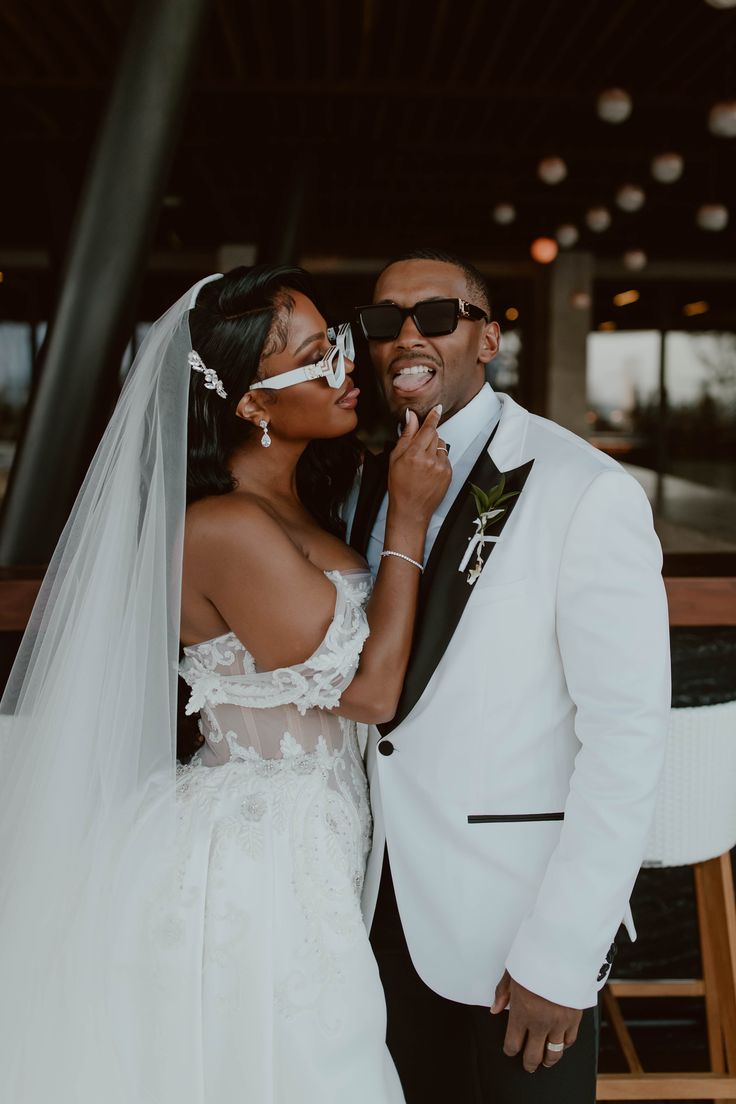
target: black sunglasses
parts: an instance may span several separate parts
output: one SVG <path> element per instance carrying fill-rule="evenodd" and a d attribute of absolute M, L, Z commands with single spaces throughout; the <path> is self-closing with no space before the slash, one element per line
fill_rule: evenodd
<path fill-rule="evenodd" d="M 420 334 L 426 337 L 442 336 L 454 332 L 461 318 L 474 321 L 490 321 L 488 314 L 480 308 L 459 298 L 440 298 L 420 301 L 409 307 L 401 307 L 395 304 L 373 304 L 355 308 L 364 336 L 369 340 L 391 340 L 397 338 L 406 317 L 410 316 Z"/>

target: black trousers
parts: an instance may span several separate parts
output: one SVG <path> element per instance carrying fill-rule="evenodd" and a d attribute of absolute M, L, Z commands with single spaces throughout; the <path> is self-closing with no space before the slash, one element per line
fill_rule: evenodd
<path fill-rule="evenodd" d="M 577 1041 L 555 1067 L 528 1073 L 523 1068 L 521 1055 L 507 1057 L 502 1050 L 508 1017 L 505 1012 L 493 1017 L 487 1008 L 460 1004 L 439 996 L 425 985 L 412 965 L 400 920 L 387 855 L 385 855 L 377 907 L 370 938 L 378 964 L 388 1006 L 388 1044 L 409 1104 L 595 1104 L 599 1022 L 597 1007 L 584 1010 Z"/>

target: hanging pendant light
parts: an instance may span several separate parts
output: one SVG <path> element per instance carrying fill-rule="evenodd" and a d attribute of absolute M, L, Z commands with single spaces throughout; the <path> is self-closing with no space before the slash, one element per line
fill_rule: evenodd
<path fill-rule="evenodd" d="M 557 243 L 554 239 L 547 237 L 539 237 L 533 241 L 530 247 L 530 254 L 535 261 L 541 264 L 548 264 L 555 260 L 558 253 L 558 247 Z"/>
<path fill-rule="evenodd" d="M 592 304 L 592 295 L 586 290 L 576 290 L 571 293 L 570 300 L 570 304 L 573 309 L 580 310 L 585 310 L 590 308 Z"/>
<path fill-rule="evenodd" d="M 630 213 L 640 210 L 645 201 L 645 194 L 642 188 L 637 185 L 631 184 L 624 184 L 618 190 L 615 197 L 617 205 L 623 210 Z"/>
<path fill-rule="evenodd" d="M 611 215 L 607 208 L 603 206 L 596 206 L 588 209 L 585 217 L 588 228 L 592 231 L 598 233 L 602 232 L 608 229 L 611 223 Z"/>
<path fill-rule="evenodd" d="M 577 227 L 572 224 L 562 224 L 557 229 L 555 234 L 557 241 L 562 248 L 570 248 L 576 244 L 579 238 L 579 233 Z"/>
<path fill-rule="evenodd" d="M 597 112 L 600 119 L 614 125 L 623 123 L 631 113 L 633 105 L 632 100 L 628 92 L 620 88 L 610 88 L 601 92 L 597 99 Z"/>
<path fill-rule="evenodd" d="M 726 228 L 729 220 L 729 213 L 728 209 L 725 205 L 717 203 L 708 203 L 700 206 L 696 214 L 696 222 L 699 228 L 707 231 L 718 232 Z"/>
<path fill-rule="evenodd" d="M 676 182 L 681 177 L 684 167 L 684 162 L 682 156 L 678 153 L 672 151 L 668 151 L 655 156 L 650 163 L 650 167 L 652 175 L 657 182 L 667 184 Z"/>
<path fill-rule="evenodd" d="M 630 271 L 641 271 L 646 265 L 648 261 L 647 255 L 642 249 L 634 248 L 626 251 L 622 257 L 622 264 Z"/>
<path fill-rule="evenodd" d="M 514 222 L 516 215 L 516 208 L 510 203 L 506 202 L 502 202 L 495 205 L 493 212 L 493 218 L 496 223 L 500 225 L 509 225 Z"/>
<path fill-rule="evenodd" d="M 708 115 L 708 127 L 712 134 L 718 137 L 732 138 L 736 136 L 736 99 L 727 101 L 721 101 L 713 105 Z"/>
<path fill-rule="evenodd" d="M 558 156 L 550 156 L 542 159 L 537 166 L 537 174 L 540 180 L 549 185 L 555 185 L 561 183 L 567 176 L 568 172 L 566 164 L 562 158 Z"/>

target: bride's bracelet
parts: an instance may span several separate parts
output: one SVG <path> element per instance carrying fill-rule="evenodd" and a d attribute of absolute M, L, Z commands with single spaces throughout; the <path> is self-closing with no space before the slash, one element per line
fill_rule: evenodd
<path fill-rule="evenodd" d="M 393 556 L 404 560 L 412 564 L 419 569 L 420 573 L 424 574 L 424 566 L 419 562 L 400 552 L 391 550 L 385 550 L 380 554 L 381 558 L 388 556 Z"/>

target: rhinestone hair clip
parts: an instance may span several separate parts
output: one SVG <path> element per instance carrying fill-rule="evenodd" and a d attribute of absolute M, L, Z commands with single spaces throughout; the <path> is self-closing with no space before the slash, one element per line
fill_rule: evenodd
<path fill-rule="evenodd" d="M 214 370 L 207 368 L 199 355 L 196 351 L 193 350 L 188 353 L 188 363 L 191 368 L 204 374 L 205 380 L 205 387 L 215 391 L 223 399 L 227 398 L 227 394 L 220 379 L 218 377 Z"/>

